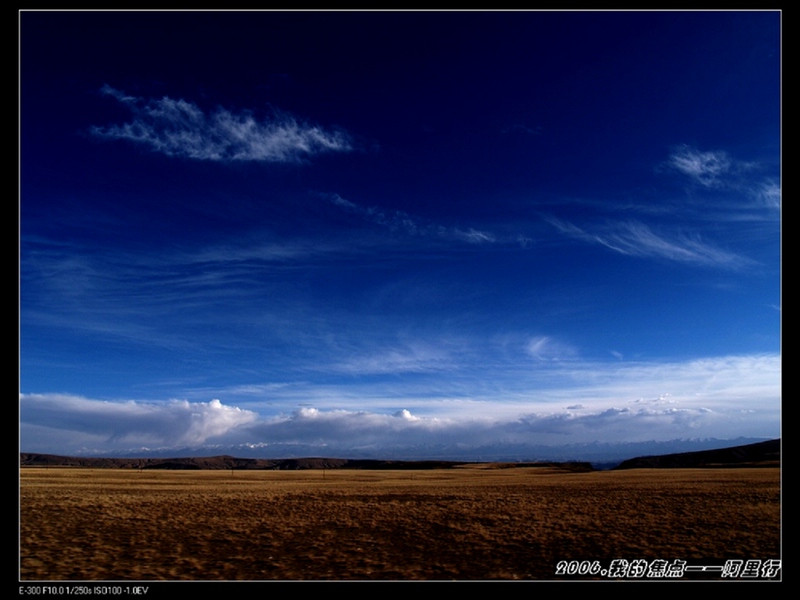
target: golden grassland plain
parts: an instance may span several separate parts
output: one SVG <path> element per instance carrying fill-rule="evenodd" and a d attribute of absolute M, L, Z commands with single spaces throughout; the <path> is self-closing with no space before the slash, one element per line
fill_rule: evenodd
<path fill-rule="evenodd" d="M 20 579 L 29 580 L 421 580 L 553 579 L 557 561 L 597 559 L 605 566 L 613 559 L 780 559 L 780 469 L 645 469 L 576 473 L 541 467 L 465 468 L 419 471 L 314 470 L 296 471 L 145 471 L 113 469 L 25 468 L 20 470 Z"/>

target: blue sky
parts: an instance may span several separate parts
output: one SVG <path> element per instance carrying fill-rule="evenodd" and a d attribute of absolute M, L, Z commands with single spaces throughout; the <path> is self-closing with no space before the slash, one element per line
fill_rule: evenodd
<path fill-rule="evenodd" d="M 53 12 L 20 12 L 20 447 L 23 451 L 82 454 L 182 449 L 248 448 L 269 457 L 312 452 L 319 455 L 385 455 L 405 448 L 470 451 L 498 445 L 557 445 L 699 438 L 777 437 L 780 433 L 780 207 L 780 12 Z"/>

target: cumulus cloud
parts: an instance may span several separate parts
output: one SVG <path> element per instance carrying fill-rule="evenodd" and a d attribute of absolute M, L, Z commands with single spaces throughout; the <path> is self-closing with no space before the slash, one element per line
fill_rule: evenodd
<path fill-rule="evenodd" d="M 222 161 L 297 162 L 316 154 L 332 152 L 344 152 L 352 150 L 351 138 L 344 132 L 324 129 L 320 126 L 300 121 L 288 114 L 276 113 L 270 118 L 259 120 L 249 111 L 232 112 L 223 108 L 207 113 L 194 104 L 181 99 L 176 100 L 168 97 L 157 99 L 144 99 L 127 95 L 109 86 L 104 86 L 101 91 L 126 106 L 133 115 L 133 120 L 122 125 L 96 126 L 91 129 L 92 133 L 101 138 L 126 140 L 149 147 L 153 151 L 167 155 L 199 160 Z"/>
<path fill-rule="evenodd" d="M 320 410 L 314 407 L 302 407 L 289 414 L 268 418 L 250 428 L 250 432 L 258 441 L 273 444 L 309 444 L 344 449 L 363 448 L 371 446 L 395 447 L 451 440 L 459 426 L 451 421 L 432 418 L 418 418 L 405 408 L 387 415 L 370 411 L 335 410 Z"/>
<path fill-rule="evenodd" d="M 479 390 L 460 395 L 452 385 L 447 391 L 421 382 L 398 389 L 397 382 L 366 380 L 364 386 L 353 386 L 350 380 L 344 383 L 249 386 L 238 395 L 253 410 L 244 410 L 220 401 L 103 401 L 61 394 L 21 394 L 20 399 L 21 451 L 68 454 L 80 451 L 109 452 L 139 448 L 208 448 L 207 453 L 219 453 L 220 445 L 263 448 L 263 456 L 278 456 L 302 445 L 301 454 L 324 449 L 325 455 L 388 457 L 416 449 L 429 456 L 439 448 L 450 448 L 465 456 L 479 448 L 504 444 L 553 445 L 576 443 L 659 440 L 693 437 L 735 438 L 739 436 L 772 437 L 779 435 L 781 356 L 765 355 L 715 357 L 676 363 L 594 363 L 578 360 L 549 362 L 546 369 L 515 369 Z M 529 347 L 545 356 L 551 339 L 543 336 L 531 339 Z M 482 380 L 486 373 L 477 368 L 474 377 Z"/>
<path fill-rule="evenodd" d="M 466 415 L 461 418 L 442 418 L 418 416 L 405 409 L 389 414 L 381 414 L 369 411 L 321 410 L 314 408 L 302 408 L 288 415 L 271 418 L 249 429 L 257 438 L 273 446 L 288 445 L 314 445 L 327 448 L 332 452 L 372 448 L 375 452 L 406 450 L 417 447 L 448 447 L 466 450 L 501 444 L 535 445 L 540 444 L 551 445 L 595 441 L 670 439 L 686 436 L 687 432 L 722 421 L 730 421 L 730 417 L 701 406 L 639 407 L 621 405 L 604 408 L 584 408 L 577 410 L 554 410 L 520 414 L 511 418 L 477 418 Z"/>
<path fill-rule="evenodd" d="M 105 437 L 107 441 L 115 445 L 122 443 L 165 446 L 201 445 L 215 438 L 229 434 L 232 430 L 254 421 L 257 415 L 250 411 L 224 405 L 217 399 L 206 402 L 190 402 L 183 400 L 172 400 L 160 403 L 131 401 L 119 402 L 103 401 L 62 394 L 21 394 L 20 399 L 21 421 L 26 424 L 55 429 L 64 429 Z"/>
<path fill-rule="evenodd" d="M 414 416 L 408 409 L 403 409 L 393 414 L 393 416 L 400 418 L 407 421 L 418 421 L 419 417 Z"/>

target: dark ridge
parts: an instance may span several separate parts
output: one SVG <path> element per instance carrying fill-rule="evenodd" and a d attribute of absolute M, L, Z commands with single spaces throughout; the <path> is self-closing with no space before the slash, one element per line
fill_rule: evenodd
<path fill-rule="evenodd" d="M 191 470 L 294 470 L 317 469 L 351 469 L 412 470 L 447 469 L 472 465 L 482 465 L 488 468 L 541 467 L 556 468 L 572 472 L 584 472 L 594 470 L 589 462 L 564 462 L 484 463 L 432 460 L 399 461 L 395 460 L 319 458 L 265 459 L 238 458 L 227 455 L 208 457 L 166 458 L 102 458 L 72 457 L 32 453 L 20 453 L 20 467 L 63 467 L 85 468 Z"/>
<path fill-rule="evenodd" d="M 614 468 L 615 470 L 639 468 L 723 468 L 746 467 L 780 467 L 780 438 L 763 442 L 720 449 L 653 456 L 638 457 L 624 461 Z"/>

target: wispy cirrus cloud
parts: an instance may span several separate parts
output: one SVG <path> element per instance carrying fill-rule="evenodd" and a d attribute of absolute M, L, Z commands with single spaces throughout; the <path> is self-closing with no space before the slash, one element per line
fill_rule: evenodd
<path fill-rule="evenodd" d="M 376 352 L 364 353 L 357 353 L 346 360 L 323 367 L 338 372 L 361 375 L 412 373 L 422 373 L 434 371 L 439 371 L 454 367 L 454 362 L 449 353 L 433 345 L 417 344 L 410 344 Z"/>
<path fill-rule="evenodd" d="M 494 244 L 500 241 L 494 234 L 472 228 L 466 230 L 456 227 L 439 225 L 430 223 L 399 210 L 387 210 L 372 206 L 363 206 L 341 197 L 337 194 L 329 194 L 328 198 L 333 204 L 350 212 L 358 215 L 371 222 L 396 232 L 400 231 L 413 236 L 428 237 L 465 242 L 472 244 Z M 513 241 L 523 246 L 531 240 L 518 235 Z"/>
<path fill-rule="evenodd" d="M 688 146 L 682 146 L 671 154 L 668 160 L 668 165 L 689 177 L 696 182 L 706 187 L 721 187 L 724 182 L 724 176 L 730 174 L 735 165 L 739 165 L 742 163 L 736 163 L 723 151 L 700 151 Z"/>
<path fill-rule="evenodd" d="M 751 260 L 703 242 L 698 236 L 674 235 L 670 237 L 655 232 L 642 222 L 632 221 L 611 224 L 602 229 L 590 231 L 581 228 L 569 222 L 549 217 L 549 222 L 565 235 L 590 243 L 600 244 L 623 255 L 646 258 L 654 258 L 684 263 L 696 266 L 732 269 L 739 269 L 753 264 Z"/>
<path fill-rule="evenodd" d="M 300 121 L 289 115 L 278 112 L 268 119 L 257 120 L 250 111 L 232 112 L 223 108 L 207 113 L 191 102 L 164 97 L 160 99 L 146 99 L 130 96 L 107 85 L 100 92 L 116 99 L 131 111 L 134 120 L 121 125 L 96 126 L 91 129 L 92 133 L 100 138 L 126 140 L 149 147 L 152 151 L 172 156 L 208 161 L 298 162 L 313 155 L 331 152 L 346 152 L 352 150 L 351 138 L 343 131 L 325 129 L 319 126 Z"/>
<path fill-rule="evenodd" d="M 720 150 L 702 151 L 684 144 L 674 150 L 666 161 L 667 168 L 678 172 L 687 177 L 693 182 L 709 190 L 733 192 L 741 195 L 749 199 L 747 208 L 761 208 L 776 209 L 780 208 L 781 189 L 778 182 L 760 173 L 764 167 L 758 163 L 739 160 Z"/>
<path fill-rule="evenodd" d="M 756 196 L 758 199 L 766 208 L 779 209 L 781 205 L 781 188 L 775 181 L 764 181 L 756 188 Z"/>
<path fill-rule="evenodd" d="M 570 360 L 577 357 L 577 351 L 573 346 L 557 340 L 549 336 L 536 336 L 529 341 L 526 347 L 527 353 L 538 361 L 547 361 L 554 362 L 564 360 Z"/>

